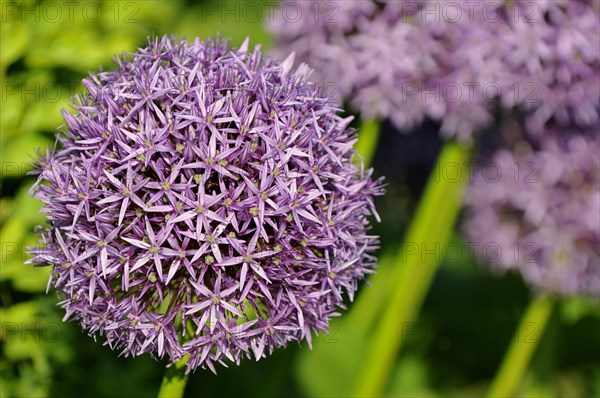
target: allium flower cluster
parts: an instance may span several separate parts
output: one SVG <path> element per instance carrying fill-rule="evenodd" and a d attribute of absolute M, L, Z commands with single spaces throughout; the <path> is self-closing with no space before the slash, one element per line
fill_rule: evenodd
<path fill-rule="evenodd" d="M 531 135 L 543 136 L 549 126 L 561 126 L 570 130 L 599 130 L 600 124 L 600 2 L 593 0 L 565 0 L 551 1 L 539 0 L 534 2 L 522 0 L 517 3 L 523 11 L 520 18 L 513 16 L 506 19 L 508 25 L 497 38 L 505 47 L 500 55 L 508 70 L 505 85 L 506 89 L 503 98 L 504 105 L 509 106 L 520 104 L 527 113 L 527 129 Z M 520 93 L 508 91 L 512 87 L 521 87 Z M 530 10 L 531 18 L 525 18 L 526 9 Z"/>
<path fill-rule="evenodd" d="M 304 65 L 292 70 L 292 57 L 280 64 L 262 56 L 259 46 L 248 52 L 248 40 L 238 50 L 230 50 L 225 40 L 188 42 L 166 37 L 150 39 L 145 49 L 116 59 L 116 70 L 90 75 L 83 83 L 87 91 L 74 99 L 75 114 L 64 113 L 67 129 L 58 137 L 62 148 L 49 152 L 40 161 L 34 195 L 45 203 L 49 226 L 42 229 L 43 247 L 33 250 L 33 263 L 53 266 L 49 284 L 58 290 L 68 318 L 76 320 L 92 335 L 104 335 L 107 344 L 127 355 L 150 354 L 174 362 L 189 353 L 188 370 L 206 366 L 215 372 L 214 364 L 254 356 L 256 360 L 291 341 L 307 340 L 310 345 L 312 331 L 326 330 L 331 317 L 337 315 L 346 294 L 352 299 L 359 280 L 372 271 L 376 260 L 371 254 L 378 240 L 369 234 L 369 216 L 376 215 L 371 196 L 382 194 L 381 182 L 372 180 L 370 172 L 352 165 L 354 132 L 318 88 L 307 80 L 310 69 Z"/>
<path fill-rule="evenodd" d="M 314 1 L 282 0 L 282 8 L 269 25 L 277 44 L 275 54 L 280 55 L 296 50 L 300 59 L 317 69 L 320 82 L 337 84 L 339 98 L 347 101 L 365 117 L 390 118 L 399 129 L 406 130 L 421 123 L 425 117 L 440 121 L 443 135 L 468 139 L 474 131 L 491 123 L 498 99 L 506 110 L 518 105 L 530 113 L 529 124 L 532 130 L 540 131 L 551 120 L 588 129 L 598 126 L 600 86 L 600 37 L 599 33 L 600 3 L 592 0 L 526 0 L 485 2 L 430 0 L 399 1 L 391 0 Z M 298 19 L 292 18 L 286 10 L 292 4 Z"/>
<path fill-rule="evenodd" d="M 521 273 L 526 282 L 541 290 L 565 295 L 584 294 L 600 297 L 600 156 L 600 140 L 598 136 L 574 135 L 565 138 L 552 134 L 547 134 L 540 150 L 533 151 L 522 141 L 515 151 L 503 150 L 497 152 L 493 159 L 494 173 L 477 172 L 466 198 L 467 212 L 464 229 L 467 239 L 482 248 L 486 246 L 494 247 L 486 261 L 496 269 L 514 269 Z"/>

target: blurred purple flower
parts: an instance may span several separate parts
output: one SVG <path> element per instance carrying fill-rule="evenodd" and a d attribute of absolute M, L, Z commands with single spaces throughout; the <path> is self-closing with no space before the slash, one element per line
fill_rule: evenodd
<path fill-rule="evenodd" d="M 504 85 L 506 94 L 503 98 L 504 105 L 509 107 L 519 103 L 528 111 L 526 123 L 529 133 L 541 136 L 549 126 L 575 127 L 580 130 L 599 130 L 600 123 L 600 2 L 593 0 L 582 0 L 532 1 L 520 0 L 511 8 L 520 10 L 521 18 L 512 17 L 506 19 L 508 28 L 503 30 L 497 39 L 506 46 L 502 58 L 510 72 Z"/>
<path fill-rule="evenodd" d="M 529 122 L 531 129 L 540 130 L 552 119 L 564 124 L 575 123 L 584 130 L 598 127 L 600 84 L 598 69 L 600 65 L 599 3 L 591 0 L 524 1 L 489 2 L 426 0 L 403 1 L 369 0 L 344 1 L 326 0 L 282 0 L 282 9 L 268 25 L 276 40 L 275 55 L 280 56 L 296 50 L 300 59 L 315 68 L 322 84 L 336 83 L 339 99 L 346 100 L 366 118 L 378 117 L 391 119 L 398 128 L 405 131 L 419 124 L 427 117 L 441 121 L 441 133 L 468 140 L 474 131 L 491 123 L 497 99 L 508 110 L 519 104 L 530 113 Z M 291 4 L 302 11 L 300 21 L 289 17 L 285 7 Z"/>
<path fill-rule="evenodd" d="M 481 254 L 494 269 L 514 269 L 521 273 L 526 282 L 541 290 L 567 295 L 584 294 L 600 296 L 600 159 L 600 140 L 597 135 L 578 135 L 564 136 L 546 132 L 542 147 L 534 152 L 529 144 L 522 142 L 515 146 L 515 151 L 499 150 L 489 164 L 477 171 L 466 198 L 467 216 L 463 226 L 466 237 L 472 243 L 476 253 Z"/>
<path fill-rule="evenodd" d="M 317 87 L 306 80 L 311 71 L 304 65 L 292 70 L 292 57 L 280 64 L 262 57 L 259 46 L 248 53 L 248 40 L 237 50 L 229 50 L 226 40 L 185 42 L 169 37 L 150 39 L 147 46 L 132 54 L 118 58 L 116 71 L 95 73 L 82 82 L 88 91 L 74 99 L 75 115 L 63 112 L 68 129 L 57 137 L 63 148 L 48 152 L 39 162 L 39 177 L 31 192 L 45 204 L 49 226 L 41 229 L 42 246 L 32 249 L 33 263 L 53 266 L 49 285 L 58 289 L 67 318 L 76 319 L 92 336 L 104 335 L 108 346 L 134 356 L 147 352 L 174 362 L 189 353 L 188 371 L 228 360 L 237 363 L 243 357 L 260 358 L 291 341 L 307 340 L 310 346 L 312 331 L 325 330 L 343 303 L 344 292 L 352 300 L 358 281 L 373 270 L 376 260 L 371 254 L 378 240 L 369 234 L 369 215 L 376 215 L 371 196 L 382 194 L 380 181 L 372 181 L 371 172 L 352 165 L 354 133 L 348 126 L 351 119 L 342 119 Z"/>

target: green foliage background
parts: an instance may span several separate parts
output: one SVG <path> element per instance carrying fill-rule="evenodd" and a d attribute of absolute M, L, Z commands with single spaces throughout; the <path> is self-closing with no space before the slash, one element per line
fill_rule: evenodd
<path fill-rule="evenodd" d="M 155 397 L 165 366 L 148 357 L 124 358 L 82 333 L 77 325 L 60 321 L 63 315 L 54 293 L 44 294 L 50 269 L 25 266 L 25 246 L 35 244 L 34 226 L 44 222 L 38 203 L 26 194 L 33 179 L 28 176 L 35 150 L 54 145 L 54 130 L 62 124 L 60 109 L 68 106 L 69 96 L 81 90 L 80 80 L 100 66 L 109 67 L 112 55 L 142 46 L 147 36 L 169 34 L 205 38 L 219 34 L 231 38 L 234 47 L 249 35 L 252 43 L 268 48 L 271 40 L 255 10 L 266 17 L 273 2 L 255 1 L 258 6 L 241 13 L 246 2 L 120 1 L 82 1 L 68 7 L 64 1 L 1 1 L 0 73 L 1 97 L 0 107 L 0 158 L 1 162 L 0 237 L 0 397 L 82 397 Z M 463 256 L 460 261 L 445 261 L 436 277 L 418 322 L 406 326 L 405 348 L 396 361 L 387 396 L 482 396 L 494 374 L 531 295 L 518 276 L 491 277 L 471 259 Z M 386 197 L 377 204 L 384 222 L 374 231 L 382 236 L 381 267 L 369 286 L 364 286 L 350 311 L 332 323 L 330 333 L 318 336 L 313 352 L 303 344 L 276 351 L 273 356 L 258 362 L 244 361 L 240 367 L 219 370 L 219 377 L 201 369 L 191 377 L 186 396 L 348 396 L 371 332 L 391 285 L 387 273 L 395 264 L 393 258 L 419 196 L 393 178 Z M 521 393 L 532 396 L 600 396 L 600 310 L 597 302 L 584 299 L 571 299 L 562 301 L 542 341 Z M 383 152 L 375 161 L 376 168 L 386 160 Z M 455 244 L 464 245 L 457 234 Z"/>

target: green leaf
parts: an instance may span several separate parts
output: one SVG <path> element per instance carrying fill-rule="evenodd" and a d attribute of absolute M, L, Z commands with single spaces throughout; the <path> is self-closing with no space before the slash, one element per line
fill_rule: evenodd
<path fill-rule="evenodd" d="M 28 25 L 21 23 L 18 21 L 10 19 L 6 21 L 3 20 L 0 29 L 0 48 L 2 48 L 2 57 L 0 57 L 0 67 L 3 75 L 9 65 L 23 56 L 30 41 L 30 34 L 28 29 Z M 2 6 L 2 7 L 6 7 L 6 3 Z M 3 14 L 3 19 L 6 17 Z"/>
<path fill-rule="evenodd" d="M 35 155 L 34 150 L 41 149 L 45 150 L 51 142 L 48 138 L 39 134 L 31 134 L 29 135 L 22 135 L 10 141 L 9 145 L 3 145 L 0 155 L 2 162 L 1 178 L 14 178 L 23 176 L 29 171 L 33 169 L 33 160 Z"/>
<path fill-rule="evenodd" d="M 189 38 L 198 37 L 205 39 L 219 35 L 231 39 L 231 47 L 238 47 L 247 36 L 251 38 L 250 49 L 259 44 L 265 49 L 270 46 L 272 39 L 264 28 L 264 20 L 268 17 L 270 8 L 275 3 L 263 2 L 251 2 L 249 7 L 247 3 L 237 0 L 226 0 L 219 2 L 208 2 L 200 5 L 191 12 L 184 14 L 180 20 L 178 25 L 174 27 L 174 32 L 185 36 Z"/>

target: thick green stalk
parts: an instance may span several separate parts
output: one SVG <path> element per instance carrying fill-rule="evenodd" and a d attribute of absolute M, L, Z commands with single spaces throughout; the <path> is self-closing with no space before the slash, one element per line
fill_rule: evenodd
<path fill-rule="evenodd" d="M 513 338 L 512 343 L 491 385 L 487 395 L 489 397 L 507 397 L 514 396 L 517 392 L 522 382 L 532 357 L 535 352 L 539 342 L 543 336 L 547 324 L 552 312 L 553 306 L 553 300 L 547 296 L 537 296 L 530 303 Z"/>
<path fill-rule="evenodd" d="M 183 397 L 184 392 L 188 377 L 185 374 L 186 365 L 189 357 L 185 356 L 172 366 L 166 369 L 158 395 L 158 398 L 179 398 Z"/>
<path fill-rule="evenodd" d="M 419 311 L 441 259 L 441 254 L 448 242 L 461 207 L 463 192 L 469 176 L 468 162 L 470 155 L 470 147 L 451 141 L 445 144 L 439 157 L 433 173 L 430 177 L 422 199 L 409 228 L 397 258 L 392 279 L 395 287 L 390 294 L 387 305 L 371 337 L 371 341 L 355 390 L 355 395 L 372 397 L 382 395 L 393 367 L 394 361 L 404 339 L 404 334 L 411 326 Z"/>
<path fill-rule="evenodd" d="M 359 139 L 355 146 L 357 153 L 363 157 L 365 167 L 370 167 L 378 144 L 380 132 L 380 121 L 377 119 L 366 119 L 362 120 L 358 132 Z"/>

